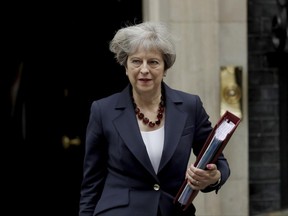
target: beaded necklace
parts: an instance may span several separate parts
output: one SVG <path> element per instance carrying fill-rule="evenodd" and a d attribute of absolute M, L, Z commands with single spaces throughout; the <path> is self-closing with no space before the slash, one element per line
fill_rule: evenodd
<path fill-rule="evenodd" d="M 150 121 L 149 118 L 145 117 L 145 116 L 141 111 L 140 109 L 135 102 L 132 94 L 131 93 L 132 98 L 132 102 L 134 107 L 135 113 L 138 118 L 138 119 L 142 121 L 144 125 L 148 125 L 148 126 L 153 128 L 156 124 L 158 127 L 161 123 L 162 117 L 163 119 L 163 115 L 165 108 L 165 101 L 163 96 L 163 92 L 162 91 L 160 103 L 159 104 L 157 116 L 155 121 Z"/>

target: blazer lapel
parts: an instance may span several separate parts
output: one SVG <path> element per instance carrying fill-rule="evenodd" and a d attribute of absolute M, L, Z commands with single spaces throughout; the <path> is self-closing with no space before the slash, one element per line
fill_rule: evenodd
<path fill-rule="evenodd" d="M 137 120 L 135 116 L 134 108 L 130 96 L 129 87 L 126 87 L 120 95 L 119 99 L 115 108 L 119 110 L 123 110 L 122 114 L 117 117 L 113 122 L 120 135 L 124 142 L 131 152 L 148 171 L 156 178 L 157 178 L 149 157 L 138 126 Z M 167 163 L 171 158 L 174 153 L 176 148 L 178 144 L 184 128 L 187 115 L 179 110 L 177 106 L 181 105 L 183 102 L 171 88 L 164 84 L 166 95 L 165 122 L 165 130 L 164 147 L 162 157 L 160 163 L 158 172 L 160 172 Z"/>
<path fill-rule="evenodd" d="M 158 172 L 160 172 L 167 163 L 171 158 L 174 153 L 177 146 L 179 142 L 181 136 L 184 129 L 185 123 L 187 116 L 188 115 L 180 111 L 177 107 L 183 103 L 182 99 L 179 98 L 174 92 L 174 91 L 165 84 L 164 84 L 166 95 L 166 99 L 165 120 L 165 132 L 164 147 L 162 157 L 160 163 Z"/>
<path fill-rule="evenodd" d="M 131 152 L 148 171 L 155 177 L 155 173 L 153 167 L 151 163 L 144 143 L 139 129 L 133 105 L 130 96 L 129 87 L 126 87 L 120 95 L 118 102 L 115 108 L 123 110 L 122 114 L 117 117 L 113 122 L 121 137 Z"/>

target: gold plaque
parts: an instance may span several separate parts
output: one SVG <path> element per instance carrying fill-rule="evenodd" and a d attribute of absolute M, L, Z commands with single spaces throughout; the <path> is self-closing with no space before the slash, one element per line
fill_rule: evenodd
<path fill-rule="evenodd" d="M 222 67 L 221 68 L 221 102 L 221 111 L 220 115 L 222 116 L 226 111 L 229 111 L 235 115 L 240 118 L 242 118 L 242 67 L 236 66 L 224 66 Z"/>

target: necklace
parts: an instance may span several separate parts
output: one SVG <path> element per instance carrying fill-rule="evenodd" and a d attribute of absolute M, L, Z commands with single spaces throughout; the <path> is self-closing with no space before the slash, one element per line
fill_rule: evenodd
<path fill-rule="evenodd" d="M 164 110 L 165 104 L 164 100 L 162 95 L 161 94 L 161 99 L 159 104 L 157 116 L 156 115 L 157 120 L 155 121 L 151 121 L 146 117 L 145 116 L 141 111 L 139 107 L 138 108 L 134 100 L 133 96 L 132 95 L 132 100 L 135 111 L 135 113 L 139 120 L 142 120 L 142 122 L 150 127 L 154 127 L 155 125 L 159 126 L 161 124 L 161 120 L 163 117 Z"/>

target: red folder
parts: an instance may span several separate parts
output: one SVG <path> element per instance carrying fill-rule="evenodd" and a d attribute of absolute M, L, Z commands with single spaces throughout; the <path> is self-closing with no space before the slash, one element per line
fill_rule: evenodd
<path fill-rule="evenodd" d="M 200 159 L 202 159 L 207 157 L 207 149 L 211 143 L 212 139 L 214 139 L 216 131 L 219 127 L 224 121 L 233 123 L 231 128 L 223 141 L 221 141 L 217 149 L 216 148 L 212 155 L 210 150 L 209 154 L 211 154 L 211 159 L 209 159 L 209 163 L 215 163 L 217 159 L 222 152 L 228 142 L 236 129 L 238 126 L 240 122 L 240 118 L 228 111 L 226 111 L 218 121 L 209 135 L 205 143 L 195 161 L 194 166 L 197 167 L 198 163 L 204 161 Z M 180 204 L 183 210 L 186 210 L 188 207 L 192 202 L 197 195 L 199 191 L 197 190 L 190 189 L 189 185 L 187 186 L 187 180 L 186 178 L 174 199 L 174 203 L 180 203 L 179 199 L 182 194 L 183 190 L 184 192 L 185 187 L 189 187 L 189 189 L 187 190 L 193 191 L 188 193 L 190 195 L 185 199 L 183 200 L 186 202 Z"/>

